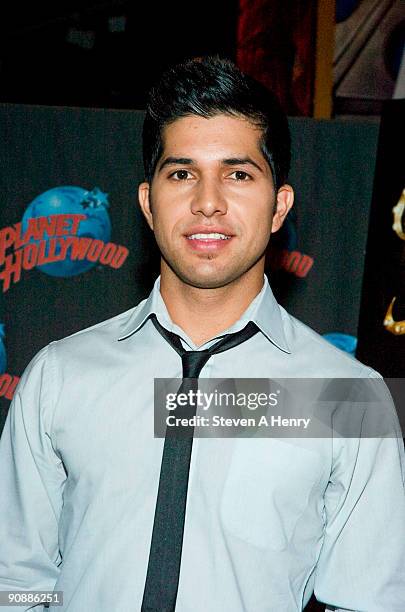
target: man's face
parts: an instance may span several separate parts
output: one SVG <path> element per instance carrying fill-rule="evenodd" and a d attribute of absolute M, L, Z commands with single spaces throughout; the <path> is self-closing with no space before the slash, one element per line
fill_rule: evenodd
<path fill-rule="evenodd" d="M 158 162 L 151 185 L 142 182 L 139 189 L 140 204 L 150 226 L 153 230 L 163 258 L 162 273 L 174 274 L 184 282 L 195 287 L 206 288 L 221 287 L 253 271 L 263 274 L 264 254 L 271 232 L 279 229 L 292 203 L 293 196 L 291 187 L 284 185 L 277 194 L 277 210 L 273 216 L 276 199 L 271 171 L 260 149 L 261 131 L 246 119 L 219 114 L 209 119 L 193 115 L 179 119 L 165 127 L 162 135 L 163 153 Z"/>

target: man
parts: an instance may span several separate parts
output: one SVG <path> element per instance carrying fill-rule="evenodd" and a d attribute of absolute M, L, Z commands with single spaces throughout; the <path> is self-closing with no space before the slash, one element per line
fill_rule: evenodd
<path fill-rule="evenodd" d="M 0 582 L 2 590 L 63 591 L 63 609 L 72 612 L 154 611 L 203 612 L 292 612 L 304 609 L 312 593 L 331 610 L 399 612 L 405 609 L 403 447 L 399 437 L 294 439 L 269 437 L 154 438 L 153 385 L 154 378 L 332 378 L 374 378 L 378 374 L 334 348 L 277 304 L 264 273 L 264 255 L 271 234 L 280 228 L 293 203 L 293 189 L 286 183 L 289 164 L 289 136 L 287 122 L 271 94 L 228 62 L 211 58 L 181 64 L 168 71 L 152 91 L 144 124 L 145 181 L 139 187 L 139 203 L 161 251 L 161 273 L 149 298 L 127 312 L 48 345 L 34 357 L 19 383 L 1 441 L 1 527 Z"/>

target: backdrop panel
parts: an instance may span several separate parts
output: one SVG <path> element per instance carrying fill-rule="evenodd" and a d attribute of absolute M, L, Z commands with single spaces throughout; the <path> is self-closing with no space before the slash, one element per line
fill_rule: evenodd
<path fill-rule="evenodd" d="M 158 259 L 153 237 L 142 217 L 137 204 L 137 185 L 143 178 L 141 159 L 141 140 L 142 112 L 1 105 L 0 110 L 0 186 L 2 198 L 0 212 L 0 280 L 2 307 L 0 323 L 4 324 L 0 355 L 1 360 L 0 397 L 2 420 L 5 416 L 18 378 L 34 354 L 46 344 L 130 308 L 147 295 L 158 272 Z M 333 331 L 356 334 L 364 254 L 378 130 L 378 123 L 317 122 L 310 119 L 292 119 L 291 124 L 294 151 L 291 180 L 296 192 L 296 209 L 283 232 L 274 244 L 271 277 L 281 302 L 295 315 L 322 333 Z"/>

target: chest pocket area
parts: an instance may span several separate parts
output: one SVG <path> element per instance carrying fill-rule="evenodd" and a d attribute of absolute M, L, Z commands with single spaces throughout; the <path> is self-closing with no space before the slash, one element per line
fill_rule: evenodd
<path fill-rule="evenodd" d="M 326 467 L 321 455 L 304 447 L 297 445 L 292 441 L 282 441 L 274 439 L 240 439 L 235 442 L 234 452 L 229 467 L 220 502 L 220 520 L 224 530 L 257 547 L 279 551 L 285 550 L 293 537 L 298 521 L 308 513 L 308 519 L 319 504 L 322 489 L 320 485 Z"/>

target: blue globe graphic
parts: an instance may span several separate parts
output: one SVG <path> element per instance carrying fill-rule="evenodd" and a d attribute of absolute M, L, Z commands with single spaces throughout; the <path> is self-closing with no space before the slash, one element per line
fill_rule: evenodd
<path fill-rule="evenodd" d="M 334 345 L 338 348 L 346 352 L 350 355 L 354 357 L 357 346 L 357 338 L 351 335 L 338 332 L 332 332 L 322 335 L 326 340 Z"/>
<path fill-rule="evenodd" d="M 7 361 L 6 356 L 6 352 L 3 340 L 5 335 L 5 325 L 2 323 L 0 323 L 0 374 L 4 373 L 6 371 Z"/>
<path fill-rule="evenodd" d="M 25 211 L 22 220 L 22 232 L 27 231 L 29 219 L 58 214 L 85 214 L 87 218 L 79 223 L 78 230 L 74 235 L 78 237 L 87 237 L 108 243 L 111 236 L 111 224 L 107 210 L 109 206 L 107 195 L 96 187 L 91 192 L 76 186 L 63 186 L 50 189 L 36 197 L 29 205 Z M 66 258 L 60 261 L 38 265 L 37 268 L 48 275 L 59 277 L 68 277 L 80 274 L 94 267 L 97 262 L 85 260 L 71 260 L 70 255 L 71 249 L 69 249 Z M 45 233 L 43 237 L 47 242 L 45 254 L 48 254 L 49 240 L 58 236 L 49 236 Z M 60 253 L 60 247 L 58 243 L 55 253 Z M 37 240 L 33 239 L 29 241 L 38 244 Z"/>

